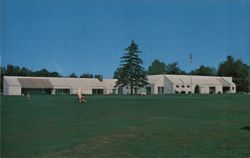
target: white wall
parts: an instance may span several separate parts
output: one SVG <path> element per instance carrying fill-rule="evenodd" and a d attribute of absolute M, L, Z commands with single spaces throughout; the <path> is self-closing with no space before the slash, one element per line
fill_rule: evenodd
<path fill-rule="evenodd" d="M 10 87 L 5 79 L 3 81 L 3 95 L 21 95 L 21 86 L 17 85 L 11 85 Z"/>
<path fill-rule="evenodd" d="M 164 78 L 164 93 L 167 94 L 174 94 L 174 92 L 173 83 L 165 77 Z"/>
<path fill-rule="evenodd" d="M 82 95 L 83 94 L 92 94 L 92 89 L 85 89 L 81 88 Z M 77 94 L 78 93 L 78 89 L 71 89 L 70 92 L 72 94 Z"/>
<path fill-rule="evenodd" d="M 3 95 L 9 95 L 9 87 L 7 83 L 7 80 L 6 82 L 4 78 L 3 83 Z"/>
<path fill-rule="evenodd" d="M 222 85 L 200 85 L 200 93 L 203 94 L 209 94 L 210 92 L 209 86 L 210 87 L 215 87 L 215 94 L 222 93 Z"/>
<path fill-rule="evenodd" d="M 21 93 L 21 86 L 8 86 L 5 90 L 4 95 L 19 95 L 20 97 Z"/>
<path fill-rule="evenodd" d="M 230 93 L 236 93 L 236 85 L 234 84 L 235 85 L 231 85 L 230 89 Z"/>
<path fill-rule="evenodd" d="M 115 88 L 109 87 L 104 89 L 104 94 L 113 94 L 113 89 L 115 89 L 115 94 L 118 94 L 118 90 Z"/>
<path fill-rule="evenodd" d="M 165 87 L 164 76 L 163 75 L 155 82 L 154 87 L 154 94 L 158 94 L 158 87 L 164 87 L 164 94 L 165 92 Z"/>

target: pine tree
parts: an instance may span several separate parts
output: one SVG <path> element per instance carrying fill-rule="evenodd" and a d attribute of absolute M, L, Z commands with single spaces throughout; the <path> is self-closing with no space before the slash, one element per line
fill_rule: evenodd
<path fill-rule="evenodd" d="M 117 77 L 116 87 L 129 87 L 131 92 L 130 94 L 132 95 L 139 87 L 144 87 L 147 83 L 148 85 L 147 80 L 146 73 L 142 65 L 143 63 L 142 59 L 140 59 L 139 54 L 140 53 L 141 53 L 138 49 L 138 48 L 137 44 L 133 41 L 132 41 L 129 47 L 124 50 L 127 51 L 121 58 L 121 64 L 119 68 L 118 69 L 119 71 Z"/>

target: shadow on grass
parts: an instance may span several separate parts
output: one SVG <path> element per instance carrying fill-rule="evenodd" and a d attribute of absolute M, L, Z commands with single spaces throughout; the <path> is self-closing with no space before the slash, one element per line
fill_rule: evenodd
<path fill-rule="evenodd" d="M 246 130 L 249 132 L 250 132 L 250 126 L 246 126 L 239 129 Z"/>

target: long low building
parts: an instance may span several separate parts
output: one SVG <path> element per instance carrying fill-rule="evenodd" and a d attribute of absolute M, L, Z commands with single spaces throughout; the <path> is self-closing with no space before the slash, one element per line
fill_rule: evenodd
<path fill-rule="evenodd" d="M 94 78 L 76 78 L 54 77 L 31 77 L 11 76 L 4 76 L 3 81 L 3 94 L 6 95 L 20 95 L 29 93 L 34 94 L 76 94 L 79 89 L 81 89 L 82 93 L 87 94 L 111 94 L 113 93 L 113 89 L 115 85 L 116 80 L 114 79 L 105 79 L 101 80 Z"/>
<path fill-rule="evenodd" d="M 93 78 L 77 78 L 55 77 L 34 77 L 12 76 L 4 76 L 3 81 L 3 95 L 20 95 L 29 93 L 34 94 L 76 94 L 79 89 L 85 94 L 130 94 L 130 87 L 117 88 L 115 87 L 116 79 L 103 79 L 101 80 Z M 147 76 L 149 85 L 135 90 L 135 93 L 139 94 L 143 93 L 150 94 L 189 94 L 194 93 L 207 94 L 216 93 L 214 94 L 227 93 L 236 93 L 236 87 L 232 80 L 232 77 L 206 76 L 175 75 L 169 75 L 164 74 L 160 75 L 151 75 Z"/>

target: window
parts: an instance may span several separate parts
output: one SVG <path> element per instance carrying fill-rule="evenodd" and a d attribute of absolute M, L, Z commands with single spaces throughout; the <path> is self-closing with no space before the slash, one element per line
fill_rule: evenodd
<path fill-rule="evenodd" d="M 104 94 L 104 90 L 102 89 L 92 89 L 92 94 Z"/>
<path fill-rule="evenodd" d="M 151 94 L 151 87 L 146 87 L 147 93 L 147 94 Z"/>
<path fill-rule="evenodd" d="M 234 90 L 234 87 L 232 87 L 232 90 Z"/>
<path fill-rule="evenodd" d="M 214 94 L 216 91 L 216 87 L 212 86 L 210 87 L 209 88 L 209 92 L 210 94 Z"/>
<path fill-rule="evenodd" d="M 123 88 L 122 87 L 118 87 L 118 94 L 123 94 Z"/>
<path fill-rule="evenodd" d="M 158 87 L 158 94 L 164 94 L 164 87 Z"/>
<path fill-rule="evenodd" d="M 182 85 L 182 88 L 185 88 L 185 85 Z"/>
<path fill-rule="evenodd" d="M 223 86 L 222 91 L 223 89 L 223 93 L 227 93 L 230 92 L 230 87 L 226 86 Z"/>
<path fill-rule="evenodd" d="M 179 85 L 176 85 L 176 88 L 179 88 Z"/>
<path fill-rule="evenodd" d="M 187 88 L 190 88 L 190 85 L 187 85 Z"/>

